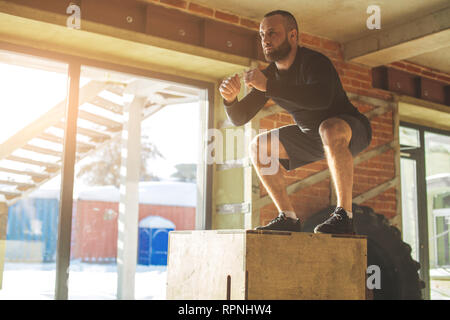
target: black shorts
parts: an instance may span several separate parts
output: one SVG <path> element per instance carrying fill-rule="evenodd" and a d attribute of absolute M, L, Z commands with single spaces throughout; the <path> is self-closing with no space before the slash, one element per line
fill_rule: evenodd
<path fill-rule="evenodd" d="M 280 141 L 284 147 L 290 159 L 279 159 L 284 168 L 289 171 L 313 162 L 324 159 L 325 157 L 322 140 L 318 132 L 304 134 L 297 125 L 288 125 L 270 131 L 278 131 Z M 360 114 L 356 115 L 344 114 L 334 116 L 343 119 L 350 125 L 352 132 L 352 137 L 349 146 L 350 152 L 355 156 L 369 146 L 372 138 L 370 123 L 366 116 Z"/>

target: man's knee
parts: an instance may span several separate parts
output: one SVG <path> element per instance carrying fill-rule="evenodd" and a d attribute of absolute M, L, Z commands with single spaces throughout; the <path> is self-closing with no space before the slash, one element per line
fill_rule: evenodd
<path fill-rule="evenodd" d="M 287 154 L 283 146 L 280 142 L 277 135 L 273 135 L 271 131 L 262 133 L 253 138 L 250 144 L 249 149 L 250 156 L 255 160 L 262 156 L 271 156 L 279 158 L 287 158 Z"/>
<path fill-rule="evenodd" d="M 263 133 L 258 135 L 253 138 L 250 144 L 250 148 L 249 152 L 251 157 L 256 160 L 261 153 L 267 154 L 271 151 L 268 149 L 268 145 L 270 145 L 270 137 L 267 137 L 267 133 Z"/>
<path fill-rule="evenodd" d="M 325 120 L 320 124 L 319 129 L 319 133 L 321 137 L 322 141 L 325 146 L 348 145 L 350 141 L 352 134 L 351 128 L 347 122 L 339 118 L 330 118 Z"/>

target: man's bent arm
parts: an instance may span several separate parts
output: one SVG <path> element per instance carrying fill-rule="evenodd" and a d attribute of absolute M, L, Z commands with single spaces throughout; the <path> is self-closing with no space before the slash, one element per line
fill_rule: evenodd
<path fill-rule="evenodd" d="M 265 93 L 253 88 L 249 94 L 247 94 L 240 102 L 236 97 L 235 101 L 228 105 L 224 99 L 225 110 L 228 117 L 235 126 L 241 126 L 245 124 L 249 121 L 256 115 L 258 111 L 262 109 L 269 98 L 265 96 Z"/>

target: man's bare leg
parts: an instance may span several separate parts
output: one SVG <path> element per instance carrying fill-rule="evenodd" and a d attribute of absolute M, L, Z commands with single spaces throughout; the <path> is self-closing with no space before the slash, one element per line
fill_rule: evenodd
<path fill-rule="evenodd" d="M 344 120 L 337 118 L 330 118 L 321 123 L 319 130 L 324 147 L 326 157 L 336 192 L 337 198 L 337 206 L 343 208 L 348 212 L 352 212 L 352 199 L 353 177 L 353 157 L 348 147 L 352 136 L 352 132 L 350 126 Z"/>
<path fill-rule="evenodd" d="M 272 143 L 269 132 L 257 136 L 252 142 L 250 146 L 250 156 L 254 167 L 257 173 L 259 178 L 265 187 L 276 206 L 279 211 L 285 213 L 287 217 L 296 219 L 297 217 L 286 190 L 286 182 L 281 169 L 276 170 L 273 174 L 262 174 L 263 169 L 268 167 L 273 161 L 279 162 L 279 158 L 288 159 L 288 155 L 283 145 L 278 140 L 273 142 L 278 143 L 278 150 L 279 148 L 278 156 L 272 153 L 271 147 Z M 266 164 L 262 164 L 260 154 L 270 158 L 270 163 Z M 262 139 L 262 135 L 266 135 L 267 139 Z"/>

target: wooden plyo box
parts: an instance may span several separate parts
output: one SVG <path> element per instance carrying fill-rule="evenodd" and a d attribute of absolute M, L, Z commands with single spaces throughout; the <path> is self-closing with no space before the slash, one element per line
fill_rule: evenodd
<path fill-rule="evenodd" d="M 166 299 L 193 300 L 201 299 L 208 300 L 244 300 L 335 299 L 366 299 L 367 240 L 365 236 L 341 236 L 325 234 L 299 233 L 247 230 L 209 230 L 207 231 L 173 231 L 169 233 L 167 284 Z"/>

